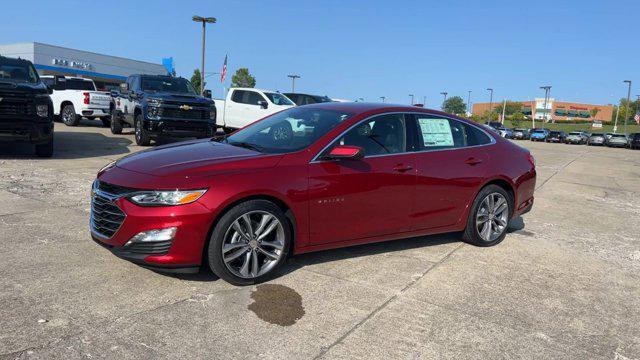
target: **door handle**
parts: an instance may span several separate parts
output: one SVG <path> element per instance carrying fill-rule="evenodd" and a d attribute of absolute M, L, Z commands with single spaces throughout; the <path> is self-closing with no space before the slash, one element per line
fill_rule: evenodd
<path fill-rule="evenodd" d="M 465 164 L 471 165 L 472 166 L 476 165 L 483 162 L 482 161 L 481 159 L 474 158 L 472 157 L 465 160 Z"/>
<path fill-rule="evenodd" d="M 399 164 L 393 168 L 394 171 L 399 172 L 404 172 L 409 171 L 413 169 L 413 167 L 409 165 Z"/>

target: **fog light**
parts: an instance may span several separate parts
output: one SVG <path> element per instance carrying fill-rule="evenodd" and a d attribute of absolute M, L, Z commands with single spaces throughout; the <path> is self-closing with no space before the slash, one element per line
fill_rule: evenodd
<path fill-rule="evenodd" d="M 157 229 L 146 231 L 141 232 L 137 234 L 128 241 L 125 246 L 129 245 L 133 243 L 141 243 L 157 242 L 173 240 L 177 229 L 176 227 L 170 227 L 172 228 Z"/>
<path fill-rule="evenodd" d="M 48 115 L 48 105 L 44 104 L 42 105 L 37 105 L 36 108 L 37 115 L 41 117 L 47 117 Z"/>

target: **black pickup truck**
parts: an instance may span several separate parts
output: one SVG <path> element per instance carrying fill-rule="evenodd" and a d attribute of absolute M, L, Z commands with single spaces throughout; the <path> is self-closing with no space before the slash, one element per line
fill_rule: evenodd
<path fill-rule="evenodd" d="M 194 137 L 198 138 L 213 137 L 216 132 L 216 110 L 214 102 L 209 96 L 200 96 L 189 81 L 180 77 L 153 75 L 131 75 L 114 96 L 114 111 L 112 111 L 111 128 L 112 133 L 120 134 L 124 123 L 134 127 L 136 144 L 144 146 L 149 145 L 152 139 L 156 139 L 164 137 Z"/>
<path fill-rule="evenodd" d="M 32 63 L 26 60 L 9 58 L 0 56 L 0 141 L 15 141 L 28 142 L 35 145 L 36 155 L 40 157 L 51 157 L 53 153 L 53 105 L 49 96 L 51 91 L 40 79 Z"/>

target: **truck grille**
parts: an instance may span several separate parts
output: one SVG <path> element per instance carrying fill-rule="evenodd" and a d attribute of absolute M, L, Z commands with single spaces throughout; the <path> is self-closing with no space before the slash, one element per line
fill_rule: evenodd
<path fill-rule="evenodd" d="M 112 199 L 98 192 L 94 192 L 92 197 L 91 210 L 91 218 L 90 222 L 91 230 L 98 235 L 107 238 L 111 238 L 119 229 L 126 217 L 126 214 L 116 205 Z M 97 187 L 100 189 L 100 182 Z"/>
<path fill-rule="evenodd" d="M 181 119 L 187 119 L 208 120 L 209 118 L 209 112 L 207 111 L 192 109 L 194 110 L 185 110 L 170 108 L 160 108 L 159 115 L 161 117 Z"/>
<path fill-rule="evenodd" d="M 8 97 L 1 95 L 0 96 L 3 99 L 0 102 L 0 116 L 29 116 L 33 114 L 33 104 L 25 99 Z"/>

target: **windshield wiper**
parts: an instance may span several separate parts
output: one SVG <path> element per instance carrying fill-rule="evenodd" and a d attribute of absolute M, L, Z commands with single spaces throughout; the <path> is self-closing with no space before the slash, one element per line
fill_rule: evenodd
<path fill-rule="evenodd" d="M 264 148 L 257 145 L 245 142 L 228 142 L 230 145 L 244 148 L 252 150 L 259 152 L 263 152 Z"/>

